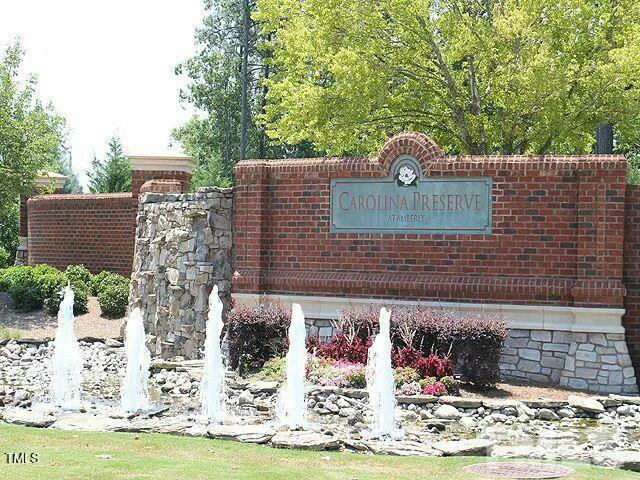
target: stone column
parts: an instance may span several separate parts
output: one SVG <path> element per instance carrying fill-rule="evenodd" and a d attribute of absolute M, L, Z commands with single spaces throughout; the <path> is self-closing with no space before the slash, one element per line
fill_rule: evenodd
<path fill-rule="evenodd" d="M 24 265 L 28 264 L 28 216 L 27 201 L 31 196 L 24 194 L 20 196 L 20 218 L 19 241 L 19 246 L 16 254 L 15 265 Z M 45 172 L 38 177 L 35 182 L 35 188 L 36 194 L 44 194 L 49 193 L 60 194 L 64 193 L 63 188 L 68 177 L 54 172 Z"/>

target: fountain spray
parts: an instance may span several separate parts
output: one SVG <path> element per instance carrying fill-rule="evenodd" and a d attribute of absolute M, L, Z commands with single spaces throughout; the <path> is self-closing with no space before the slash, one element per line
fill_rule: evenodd
<path fill-rule="evenodd" d="M 306 426 L 305 382 L 307 355 L 305 342 L 306 338 L 305 318 L 300 304 L 294 303 L 292 307 L 292 314 L 291 323 L 288 331 L 289 341 L 289 348 L 286 358 L 286 381 L 281 391 L 278 406 L 278 418 L 281 423 L 292 429 Z"/>
<path fill-rule="evenodd" d="M 367 388 L 369 396 L 369 404 L 373 414 L 373 421 L 371 429 L 372 438 L 388 437 L 397 438 L 402 436 L 402 432 L 395 427 L 394 414 L 396 404 L 395 395 L 395 384 L 391 360 L 392 348 L 390 336 L 390 320 L 391 312 L 383 307 L 380 311 L 380 330 L 368 352 L 366 371 Z"/>
<path fill-rule="evenodd" d="M 125 346 L 127 361 L 125 377 L 121 389 L 121 408 L 127 412 L 137 412 L 149 408 L 149 395 L 148 390 L 149 372 L 149 368 L 151 360 L 151 355 L 145 343 L 145 334 L 142 314 L 139 308 L 135 307 L 131 312 L 127 321 L 126 330 Z"/>
<path fill-rule="evenodd" d="M 74 293 L 69 285 L 63 288 L 63 298 L 60 304 L 58 314 L 58 325 L 54 344 L 53 363 L 53 371 L 51 388 L 53 404 L 67 410 L 76 410 L 80 408 L 81 372 L 83 362 L 77 339 L 74 333 L 74 315 L 73 311 L 74 301 Z"/>
<path fill-rule="evenodd" d="M 223 398 L 225 374 L 221 344 L 221 335 L 223 328 L 222 314 L 223 310 L 223 304 L 219 297 L 217 284 L 215 284 L 209 298 L 209 306 L 208 319 L 206 328 L 204 373 L 200 389 L 203 415 L 207 416 L 210 422 L 215 424 L 221 422 L 224 411 L 224 403 Z"/>

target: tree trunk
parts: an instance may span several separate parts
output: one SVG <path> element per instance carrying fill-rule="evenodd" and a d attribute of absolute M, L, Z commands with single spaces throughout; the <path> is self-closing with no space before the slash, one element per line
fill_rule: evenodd
<path fill-rule="evenodd" d="M 242 87 L 241 128 L 240 151 L 240 159 L 246 159 L 247 141 L 248 100 L 248 71 L 249 43 L 250 13 L 249 0 L 243 0 L 243 26 L 242 49 L 242 69 L 241 73 L 242 79 Z"/>
<path fill-rule="evenodd" d="M 613 127 L 612 123 L 605 123 L 597 126 L 596 133 L 596 138 L 595 153 L 600 154 L 609 154 L 613 153 Z"/>

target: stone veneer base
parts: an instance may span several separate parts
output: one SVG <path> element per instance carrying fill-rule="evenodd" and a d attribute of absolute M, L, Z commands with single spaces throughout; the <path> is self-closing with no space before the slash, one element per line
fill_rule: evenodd
<path fill-rule="evenodd" d="M 340 297 L 327 297 L 275 294 L 262 295 L 235 293 L 233 297 L 239 305 L 255 305 L 262 301 L 276 301 L 289 306 L 292 302 L 300 303 L 307 318 L 307 324 L 311 334 L 324 341 L 333 335 L 333 321 L 341 309 L 364 307 L 370 304 L 412 306 L 418 305 L 449 309 L 461 313 L 483 312 L 487 314 L 502 314 L 509 320 L 509 333 L 501 359 L 500 368 L 504 378 L 533 381 L 600 393 L 638 394 L 638 388 L 635 374 L 625 339 L 624 328 L 621 321 L 624 310 L 607 308 L 561 307 L 541 305 L 478 304 L 469 303 L 402 301 L 386 299 L 375 299 Z"/>

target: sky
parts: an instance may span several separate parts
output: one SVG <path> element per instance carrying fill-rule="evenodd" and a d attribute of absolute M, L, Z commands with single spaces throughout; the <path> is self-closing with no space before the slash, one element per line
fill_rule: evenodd
<path fill-rule="evenodd" d="M 155 155 L 182 153 L 178 146 L 169 147 L 171 130 L 186 121 L 194 112 L 188 105 L 181 105 L 178 99 L 179 88 L 186 86 L 187 80 L 174 74 L 174 66 L 195 53 L 194 30 L 201 22 L 203 12 L 201 0 L 0 0 L 0 51 L 18 36 L 26 52 L 22 71 L 37 74 L 39 96 L 45 103 L 52 102 L 56 110 L 66 118 L 74 169 L 80 173 L 81 182 L 86 186 L 86 172 L 94 153 L 103 157 L 108 139 L 115 133 L 120 134 L 126 155 Z"/>

